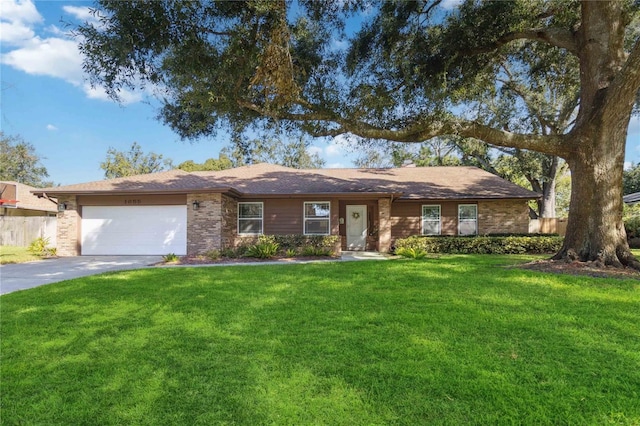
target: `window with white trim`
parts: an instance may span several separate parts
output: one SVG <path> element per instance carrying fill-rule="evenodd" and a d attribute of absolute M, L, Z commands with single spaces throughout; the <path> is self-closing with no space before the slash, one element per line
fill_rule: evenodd
<path fill-rule="evenodd" d="M 441 205 L 422 205 L 422 235 L 441 235 Z"/>
<path fill-rule="evenodd" d="M 259 235 L 263 233 L 263 202 L 240 202 L 238 205 L 238 234 L 243 235 Z"/>
<path fill-rule="evenodd" d="M 304 202 L 304 235 L 330 235 L 330 202 Z"/>
<path fill-rule="evenodd" d="M 458 230 L 459 235 L 473 235 L 477 234 L 477 204 L 460 204 L 458 207 Z"/>

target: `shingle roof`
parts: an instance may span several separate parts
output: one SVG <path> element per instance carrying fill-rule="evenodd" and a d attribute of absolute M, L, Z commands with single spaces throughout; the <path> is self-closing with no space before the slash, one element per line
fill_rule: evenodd
<path fill-rule="evenodd" d="M 32 194 L 32 191 L 37 190 L 37 189 L 31 186 L 17 182 L 11 181 L 1 181 L 0 185 L 4 194 L 5 190 L 5 186 L 10 185 L 15 187 L 15 200 L 17 200 L 15 207 L 19 209 L 23 209 L 53 212 L 57 212 L 57 203 L 46 198 L 42 198 Z M 13 197 L 13 190 L 11 190 L 12 195 Z"/>
<path fill-rule="evenodd" d="M 383 169 L 295 169 L 263 163 L 220 171 L 210 172 L 186 172 L 179 170 L 45 189 L 41 191 L 49 194 L 72 193 L 120 193 L 142 192 L 150 193 L 167 192 L 229 191 L 248 196 L 315 194 L 340 194 L 355 193 L 396 194 L 404 199 L 472 199 L 512 198 L 533 199 L 540 195 L 475 167 L 414 167 Z"/>

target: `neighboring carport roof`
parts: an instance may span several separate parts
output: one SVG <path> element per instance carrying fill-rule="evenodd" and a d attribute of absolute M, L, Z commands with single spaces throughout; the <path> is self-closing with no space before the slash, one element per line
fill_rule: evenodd
<path fill-rule="evenodd" d="M 637 193 L 628 194 L 624 196 L 623 195 L 623 199 L 624 203 L 629 204 L 633 204 L 640 203 L 640 192 L 635 192 Z"/>
<path fill-rule="evenodd" d="M 405 199 L 494 199 L 505 198 L 532 199 L 539 198 L 539 194 L 525 189 L 494 175 L 474 167 L 412 167 L 388 169 L 296 169 L 261 163 L 222 171 L 202 172 L 187 172 L 179 170 L 45 189 L 40 191 L 49 194 L 81 194 L 150 193 L 229 192 L 247 197 L 256 196 L 283 196 L 325 194 L 390 194 Z"/>
<path fill-rule="evenodd" d="M 14 207 L 18 209 L 32 210 L 50 212 L 57 212 L 57 203 L 52 200 L 34 195 L 32 192 L 37 189 L 28 185 L 13 181 L 0 181 L 0 198 L 8 202 L 2 204 L 3 207 Z"/>

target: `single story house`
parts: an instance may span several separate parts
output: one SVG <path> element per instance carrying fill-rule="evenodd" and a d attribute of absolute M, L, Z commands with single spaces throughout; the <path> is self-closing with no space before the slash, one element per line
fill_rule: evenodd
<path fill-rule="evenodd" d="M 32 191 L 37 195 L 56 197 L 59 203 L 57 241 L 57 254 L 63 256 L 85 255 L 194 254 L 233 246 L 264 234 L 340 235 L 342 250 L 390 250 L 395 239 L 412 235 L 456 235 L 528 232 L 529 213 L 528 202 L 539 195 L 475 167 L 410 167 L 390 169 L 313 169 L 301 170 L 263 163 L 226 170 L 211 172 L 188 172 L 177 170 Z"/>
<path fill-rule="evenodd" d="M 0 216 L 56 216 L 57 210 L 57 204 L 55 200 L 37 196 L 32 193 L 36 188 L 22 183 L 11 181 L 0 181 Z"/>

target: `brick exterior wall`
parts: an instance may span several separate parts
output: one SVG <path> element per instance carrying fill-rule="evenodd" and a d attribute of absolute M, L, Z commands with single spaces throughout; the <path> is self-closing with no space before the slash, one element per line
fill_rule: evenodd
<path fill-rule="evenodd" d="M 524 234 L 528 233 L 529 223 L 529 208 L 526 200 L 498 200 L 494 201 L 478 201 L 478 234 L 482 235 L 489 234 L 500 234 L 509 233 Z"/>
<path fill-rule="evenodd" d="M 222 195 L 221 202 L 221 248 L 229 248 L 235 246 L 237 237 L 237 210 L 238 202 L 234 199 L 226 195 Z"/>
<path fill-rule="evenodd" d="M 193 255 L 202 254 L 214 249 L 221 250 L 222 230 L 222 194 L 218 193 L 208 194 L 187 194 L 187 255 Z M 193 210 L 193 202 L 197 200 L 201 203 L 197 210 Z"/>
<path fill-rule="evenodd" d="M 57 243 L 57 255 L 62 257 L 71 256 L 76 256 L 80 255 L 80 218 L 76 196 L 70 196 L 66 197 L 58 197 L 58 204 L 66 203 L 66 210 L 57 213 L 57 233 L 56 237 Z"/>
<path fill-rule="evenodd" d="M 378 213 L 379 211 L 378 220 L 379 225 L 378 238 L 378 252 L 389 252 L 391 248 L 391 200 L 387 198 L 378 199 Z"/>

